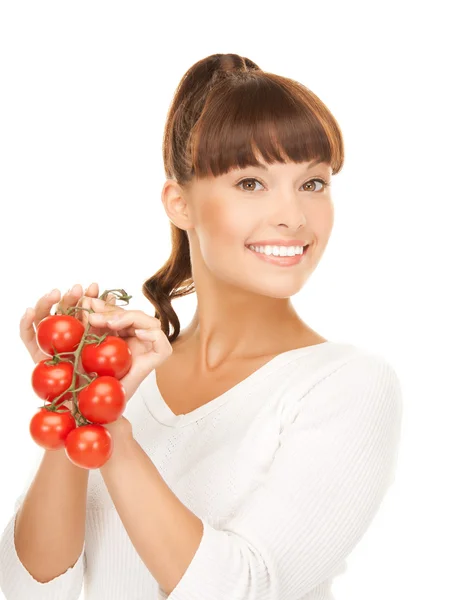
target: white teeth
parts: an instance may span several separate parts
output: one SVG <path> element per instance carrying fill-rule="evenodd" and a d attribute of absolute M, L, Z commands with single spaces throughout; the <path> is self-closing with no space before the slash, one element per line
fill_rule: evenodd
<path fill-rule="evenodd" d="M 264 246 L 255 246 L 251 245 L 247 247 L 256 252 L 263 253 L 267 255 L 282 256 L 293 256 L 303 254 L 303 246 L 272 246 L 268 245 Z"/>

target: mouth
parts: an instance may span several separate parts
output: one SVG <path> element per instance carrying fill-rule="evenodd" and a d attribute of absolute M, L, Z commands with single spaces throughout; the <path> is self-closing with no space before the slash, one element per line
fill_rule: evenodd
<path fill-rule="evenodd" d="M 303 253 L 292 256 L 276 256 L 272 254 L 268 255 L 264 253 L 260 253 L 253 250 L 245 245 L 245 247 L 250 253 L 254 255 L 259 259 L 268 263 L 272 265 L 281 266 L 292 266 L 298 264 L 303 260 L 307 253 L 310 244 L 303 247 Z"/>

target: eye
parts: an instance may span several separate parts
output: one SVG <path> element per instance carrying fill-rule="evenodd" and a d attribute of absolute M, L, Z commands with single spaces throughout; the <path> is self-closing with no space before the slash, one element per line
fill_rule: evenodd
<path fill-rule="evenodd" d="M 241 186 L 243 183 L 248 182 L 258 182 L 261 186 L 262 184 L 256 179 L 252 178 L 248 178 L 242 180 L 236 184 L 236 187 Z M 252 189 L 245 190 L 244 188 L 243 188 L 240 189 L 243 191 L 256 191 Z"/>
<path fill-rule="evenodd" d="M 302 185 L 305 186 L 310 184 L 314 184 L 315 189 L 315 182 L 320 183 L 322 187 L 318 190 L 313 189 L 307 190 L 312 192 L 316 191 L 321 192 L 330 185 L 330 183 L 320 178 L 314 178 Z M 257 182 L 262 185 L 257 179 L 253 178 L 246 178 L 237 183 L 235 187 L 239 187 L 246 182 Z M 256 191 L 255 189 L 251 189 L 247 190 L 243 188 L 241 188 L 242 191 L 246 191 L 250 192 L 252 191 Z"/>
<path fill-rule="evenodd" d="M 304 184 L 304 185 L 313 184 L 316 182 L 321 184 L 322 187 L 318 190 L 317 191 L 324 191 L 325 189 L 326 188 L 330 186 L 330 183 L 320 178 L 314 178 L 309 181 Z M 315 191 L 317 190 L 313 189 L 311 190 L 307 190 L 310 191 Z"/>

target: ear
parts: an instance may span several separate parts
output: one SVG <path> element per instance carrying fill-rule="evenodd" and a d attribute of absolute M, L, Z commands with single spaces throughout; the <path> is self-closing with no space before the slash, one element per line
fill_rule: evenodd
<path fill-rule="evenodd" d="M 189 205 L 187 199 L 187 194 L 179 184 L 174 179 L 167 179 L 162 189 L 161 198 L 167 215 L 171 222 L 179 228 L 183 230 L 187 230 L 193 227 L 190 217 Z"/>

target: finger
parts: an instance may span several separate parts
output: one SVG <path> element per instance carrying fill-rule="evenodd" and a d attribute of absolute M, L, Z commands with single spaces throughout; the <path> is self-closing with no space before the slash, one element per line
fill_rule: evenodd
<path fill-rule="evenodd" d="M 77 310 L 73 312 L 74 316 L 80 320 L 86 325 L 87 321 L 86 314 L 91 308 L 88 302 L 84 303 L 85 298 L 97 298 L 99 294 L 99 288 L 98 283 L 92 282 L 81 296 L 81 287 L 79 284 L 70 289 L 59 304 L 59 305 L 65 313 L 70 307 L 77 307 L 86 308 L 89 310 Z M 116 299 L 112 294 L 108 294 L 109 303 L 114 303 Z"/>
<path fill-rule="evenodd" d="M 61 294 L 58 289 L 54 289 L 49 293 L 41 297 L 33 308 L 28 308 L 26 316 L 20 321 L 20 336 L 33 360 L 39 350 L 37 345 L 36 336 L 36 330 L 40 322 L 45 318 L 50 316 L 52 307 L 60 300 Z M 65 304 L 70 302 L 70 290 L 67 298 L 62 300 Z"/>
<path fill-rule="evenodd" d="M 99 288 L 98 283 L 94 282 L 89 285 L 89 287 L 84 291 L 84 295 L 90 297 L 98 297 L 99 292 Z"/>
<path fill-rule="evenodd" d="M 65 312 L 72 307 L 76 307 L 80 301 L 84 296 L 93 297 L 97 297 L 99 293 L 99 288 L 98 283 L 93 282 L 82 293 L 82 288 L 80 284 L 76 284 L 69 290 L 65 293 L 62 299 L 59 303 L 57 309 L 57 313 L 60 308 L 60 311 Z M 79 311 L 75 311 L 75 316 L 79 317 Z"/>
<path fill-rule="evenodd" d="M 133 395 L 143 379 L 144 379 L 170 356 L 173 351 L 173 348 L 164 332 L 160 329 L 152 329 L 149 335 L 151 339 L 147 342 L 150 346 L 147 353 L 139 355 L 132 365 L 129 371 L 121 381 L 129 398 Z"/>
<path fill-rule="evenodd" d="M 36 333 L 33 325 L 35 317 L 35 308 L 28 307 L 25 314 L 20 321 L 20 337 L 27 349 L 31 356 L 33 356 L 37 350 Z"/>
<path fill-rule="evenodd" d="M 51 308 L 60 300 L 61 294 L 59 290 L 55 289 L 43 296 L 38 300 L 34 308 L 34 323 L 37 328 L 40 321 L 46 317 L 50 315 Z"/>
<path fill-rule="evenodd" d="M 83 310 L 80 310 L 81 315 L 77 315 L 75 316 L 80 316 L 80 318 L 84 327 L 87 327 L 89 320 L 89 311 L 92 298 L 85 296 L 84 295 L 80 303 L 80 304 Z"/>
<path fill-rule="evenodd" d="M 83 324 L 87 327 L 89 313 L 94 309 L 91 303 L 91 300 L 94 299 L 100 303 L 100 299 L 98 299 L 99 291 L 99 287 L 97 283 L 93 283 L 84 291 L 84 295 L 78 302 L 82 308 L 87 310 L 79 311 L 83 313 L 82 320 L 83 318 Z M 116 297 L 110 292 L 107 297 L 107 303 L 114 305 L 116 301 Z"/>
<path fill-rule="evenodd" d="M 91 326 L 88 333 L 97 333 L 98 335 L 102 335 L 102 332 L 100 330 L 106 324 L 94 323 L 89 319 L 90 315 L 95 314 L 91 311 L 94 311 L 92 303 L 98 299 L 85 296 L 82 299 L 81 305 L 83 309 L 82 311 L 82 321 L 85 328 L 89 323 Z M 92 326 L 93 324 L 98 326 L 99 331 L 97 331 L 97 328 Z"/>
<path fill-rule="evenodd" d="M 160 320 L 150 316 L 140 310 L 128 311 L 117 307 L 115 310 L 105 311 L 99 314 L 93 314 L 91 318 L 91 323 L 106 324 L 111 330 L 116 331 L 129 328 L 134 332 L 134 329 L 159 329 L 161 325 Z"/>
<path fill-rule="evenodd" d="M 72 288 L 67 291 L 59 302 L 57 308 L 57 310 L 55 314 L 60 313 L 64 313 L 71 307 L 75 307 L 82 295 L 82 286 L 79 284 L 75 284 Z"/>
<path fill-rule="evenodd" d="M 116 296 L 115 296 L 111 293 L 109 293 L 107 297 L 106 303 L 107 307 L 109 303 L 110 304 L 116 306 Z M 122 307 L 118 307 L 116 308 L 120 308 Z"/>
<path fill-rule="evenodd" d="M 85 303 L 83 306 L 89 309 L 86 313 L 86 327 L 89 322 L 90 327 L 88 332 L 101 336 L 105 334 L 118 336 L 118 334 L 113 332 L 107 328 L 105 319 L 100 321 L 99 318 L 95 318 L 95 315 L 100 315 L 100 311 L 109 311 L 124 310 L 115 305 L 117 297 L 112 294 L 108 294 L 106 302 L 99 298 L 84 298 Z"/>
<path fill-rule="evenodd" d="M 116 312 L 126 313 L 125 309 L 117 305 L 116 304 L 116 298 L 113 294 L 109 294 L 106 302 L 99 298 L 93 298 L 91 301 L 91 306 L 96 314 L 103 314 L 107 313 L 109 314 L 113 314 Z"/>
<path fill-rule="evenodd" d="M 99 295 L 99 287 L 97 283 L 93 283 L 84 291 L 84 295 L 93 298 L 100 300 L 98 297 Z M 115 304 L 116 300 L 116 296 L 114 294 L 110 293 L 107 296 L 107 302 L 110 303 Z"/>
<path fill-rule="evenodd" d="M 90 303 L 86 302 L 86 298 L 90 298 L 98 296 L 99 291 L 99 287 L 97 283 L 93 282 L 84 290 L 83 296 L 80 297 L 75 305 L 84 308 L 90 308 Z M 80 310 L 75 312 L 74 316 L 79 319 L 80 319 L 85 328 L 87 325 L 87 312 L 84 310 Z"/>

